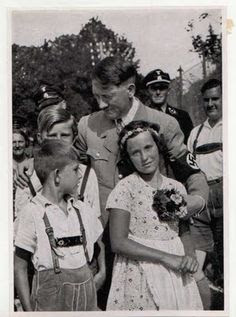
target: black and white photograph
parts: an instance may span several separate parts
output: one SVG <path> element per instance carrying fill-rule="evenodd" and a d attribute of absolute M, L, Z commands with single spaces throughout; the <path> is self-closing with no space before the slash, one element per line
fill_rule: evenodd
<path fill-rule="evenodd" d="M 10 138 L 11 168 L 10 200 L 11 220 L 10 249 L 12 282 L 10 292 L 10 312 L 15 312 L 65 312 L 95 312 L 102 315 L 120 312 L 125 316 L 136 314 L 142 316 L 167 314 L 171 316 L 206 316 L 228 316 L 229 309 L 228 222 L 228 205 L 226 201 L 227 176 L 225 151 L 226 105 L 226 37 L 231 31 L 234 21 L 226 20 L 226 6 L 152 6 L 123 8 L 119 7 L 14 8 L 8 9 L 9 36 L 8 40 L 11 92 Z"/>

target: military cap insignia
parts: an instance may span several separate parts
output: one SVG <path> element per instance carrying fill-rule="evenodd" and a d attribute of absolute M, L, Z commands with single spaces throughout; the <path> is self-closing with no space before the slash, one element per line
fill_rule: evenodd
<path fill-rule="evenodd" d="M 164 73 L 161 69 L 155 69 L 147 74 L 143 81 L 146 87 L 152 84 L 157 83 L 165 83 L 169 84 L 170 82 L 170 78 L 168 73 Z"/>
<path fill-rule="evenodd" d="M 159 70 L 156 71 L 157 76 L 157 80 L 159 81 L 163 80 L 162 79 L 161 71 Z"/>

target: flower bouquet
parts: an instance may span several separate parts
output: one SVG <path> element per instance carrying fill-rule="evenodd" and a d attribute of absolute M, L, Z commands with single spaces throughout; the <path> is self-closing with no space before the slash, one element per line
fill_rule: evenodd
<path fill-rule="evenodd" d="M 187 215 L 187 204 L 183 197 L 178 191 L 173 188 L 170 189 L 158 190 L 157 190 L 154 195 L 153 200 L 153 206 L 152 204 L 153 209 L 157 212 L 158 216 L 161 221 L 167 221 L 174 220 L 180 218 L 182 218 Z"/>

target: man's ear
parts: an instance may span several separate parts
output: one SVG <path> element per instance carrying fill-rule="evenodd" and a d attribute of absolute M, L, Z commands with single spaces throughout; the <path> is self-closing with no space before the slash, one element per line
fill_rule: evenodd
<path fill-rule="evenodd" d="M 54 183 L 57 187 L 60 183 L 60 173 L 59 169 L 56 169 L 54 172 Z"/>
<path fill-rule="evenodd" d="M 129 83 L 127 88 L 128 90 L 129 98 L 133 98 L 134 95 L 136 90 L 136 87 L 134 83 Z"/>
<path fill-rule="evenodd" d="M 42 141 L 42 136 L 40 132 L 38 132 L 37 135 L 37 140 L 39 144 L 41 144 L 43 140 Z"/>

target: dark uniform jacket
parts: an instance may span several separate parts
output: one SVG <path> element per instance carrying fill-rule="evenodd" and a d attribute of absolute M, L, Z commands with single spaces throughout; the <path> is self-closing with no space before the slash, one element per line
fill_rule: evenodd
<path fill-rule="evenodd" d="M 189 115 L 186 111 L 176 108 L 167 104 L 166 111 L 166 113 L 174 117 L 178 122 L 182 131 L 183 131 L 184 135 L 184 143 L 187 144 L 187 141 L 191 131 L 193 128 L 193 124 L 191 119 Z"/>

